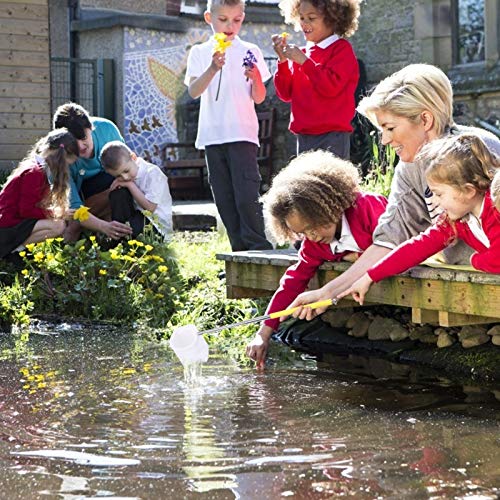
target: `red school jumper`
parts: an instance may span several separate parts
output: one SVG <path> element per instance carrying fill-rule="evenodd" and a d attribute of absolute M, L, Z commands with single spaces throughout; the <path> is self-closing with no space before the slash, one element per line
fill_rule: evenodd
<path fill-rule="evenodd" d="M 483 206 L 480 216 L 480 221 L 482 228 L 490 243 L 489 247 L 485 246 L 473 233 L 465 220 L 457 220 L 454 224 L 445 218 L 440 219 L 437 223 L 431 226 L 424 232 L 403 243 L 392 251 L 368 271 L 370 277 L 375 283 L 387 277 L 403 272 L 416 265 L 447 247 L 457 238 L 461 239 L 476 251 L 471 257 L 471 265 L 478 270 L 491 273 L 500 273 L 500 214 L 495 207 L 488 191 L 485 195 Z"/>
<path fill-rule="evenodd" d="M 27 219 L 45 219 L 50 217 L 50 213 L 38 206 L 50 189 L 45 170 L 41 165 L 34 163 L 34 164 L 20 171 L 12 177 L 7 182 L 0 193 L 0 228 L 13 227 Z"/>
<path fill-rule="evenodd" d="M 274 76 L 274 83 L 277 96 L 285 102 L 291 102 L 290 131 L 296 134 L 305 134 L 318 135 L 330 132 L 352 132 L 351 122 L 355 113 L 355 92 L 359 77 L 359 69 L 357 60 L 351 45 L 347 40 L 340 38 L 324 49 L 313 45 L 309 58 L 301 65 L 287 61 L 278 64 L 278 68 Z M 305 54 L 306 48 L 301 49 Z"/>
<path fill-rule="evenodd" d="M 333 253 L 329 243 L 317 243 L 305 238 L 298 253 L 298 262 L 289 267 L 281 279 L 279 287 L 273 296 L 266 310 L 266 314 L 286 309 L 291 302 L 301 293 L 305 290 L 310 280 L 314 275 L 318 267 L 326 261 L 340 261 L 344 255 L 351 252 Z M 354 206 L 347 209 L 345 213 L 352 235 L 358 246 L 364 251 L 372 244 L 372 235 L 380 216 L 385 210 L 387 203 L 386 197 L 369 193 L 358 193 Z M 279 319 L 268 319 L 264 323 L 276 330 L 280 323 Z"/>

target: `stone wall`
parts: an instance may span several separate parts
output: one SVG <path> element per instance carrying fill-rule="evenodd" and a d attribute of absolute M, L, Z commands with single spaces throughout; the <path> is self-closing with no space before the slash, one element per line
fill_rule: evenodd
<path fill-rule="evenodd" d="M 389 0 L 379 0 L 377 1 L 365 1 L 361 6 L 361 15 L 358 30 L 351 39 L 357 56 L 364 61 L 369 82 L 375 83 L 397 70 L 410 63 L 422 62 L 420 41 L 415 39 L 414 15 L 416 0 L 399 0 L 396 4 Z"/>

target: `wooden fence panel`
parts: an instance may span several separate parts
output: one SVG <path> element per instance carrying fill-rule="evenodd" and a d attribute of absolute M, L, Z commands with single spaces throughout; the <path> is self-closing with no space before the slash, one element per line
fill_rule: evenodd
<path fill-rule="evenodd" d="M 18 163 L 38 138 L 46 134 L 50 129 L 51 124 L 50 107 L 50 68 L 48 0 L 8 0 L 0 3 L 0 169 L 10 169 Z"/>

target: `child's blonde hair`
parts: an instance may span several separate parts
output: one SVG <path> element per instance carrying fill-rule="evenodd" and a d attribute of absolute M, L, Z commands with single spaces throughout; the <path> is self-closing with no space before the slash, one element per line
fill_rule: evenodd
<path fill-rule="evenodd" d="M 360 4 L 362 0 L 282 0 L 278 5 L 286 23 L 293 25 L 296 31 L 300 31 L 300 21 L 299 8 L 302 1 L 306 1 L 323 13 L 325 24 L 333 29 L 334 33 L 342 37 L 348 37 L 354 34 L 358 27 L 358 20 L 360 13 Z"/>
<path fill-rule="evenodd" d="M 266 223 L 280 245 L 286 241 L 292 241 L 296 239 L 296 235 L 287 227 L 286 220 L 292 213 L 297 213 L 308 223 L 314 227 L 338 223 L 346 209 L 354 205 L 360 182 L 359 172 L 353 164 L 347 161 L 340 159 L 328 151 L 319 150 L 304 153 L 294 159 L 274 177 L 270 190 L 262 198 Z"/>
<path fill-rule="evenodd" d="M 375 113 L 380 111 L 389 112 L 398 116 L 404 117 L 413 122 L 418 124 L 422 111 L 428 111 L 433 115 L 435 123 L 434 128 L 438 135 L 442 135 L 454 125 L 453 116 L 453 94 L 450 81 L 443 71 L 434 66 L 426 64 L 412 64 L 391 75 L 380 82 L 373 90 L 369 96 L 363 98 L 357 107 L 357 111 L 368 118 L 373 124 L 377 125 Z"/>
<path fill-rule="evenodd" d="M 426 167 L 426 179 L 440 183 L 447 184 L 459 190 L 463 189 L 466 184 L 473 185 L 479 192 L 486 192 L 490 187 L 494 171 L 500 167 L 500 160 L 492 153 L 478 136 L 471 134 L 463 134 L 458 136 L 450 135 L 444 138 L 434 140 L 425 145 L 415 158 L 416 167 Z"/>
<path fill-rule="evenodd" d="M 241 5 L 244 9 L 245 5 L 245 0 L 208 0 L 207 2 L 207 6 L 206 11 L 212 13 L 215 8 L 223 6 L 227 6 L 231 7 Z"/>
<path fill-rule="evenodd" d="M 126 162 L 132 160 L 132 151 L 127 145 L 120 141 L 111 141 L 104 146 L 101 151 L 100 160 L 103 167 L 106 171 L 114 171 Z"/>
<path fill-rule="evenodd" d="M 69 205 L 69 170 L 68 165 L 72 160 L 76 160 L 79 155 L 79 150 L 76 138 L 65 128 L 59 128 L 50 132 L 36 143 L 26 157 L 22 160 L 17 168 L 13 170 L 9 178 L 16 175 L 21 171 L 32 167 L 35 156 L 38 155 L 44 159 L 48 178 L 51 188 L 42 200 L 40 206 L 45 209 L 52 211 L 55 217 L 62 217 L 67 210 Z"/>

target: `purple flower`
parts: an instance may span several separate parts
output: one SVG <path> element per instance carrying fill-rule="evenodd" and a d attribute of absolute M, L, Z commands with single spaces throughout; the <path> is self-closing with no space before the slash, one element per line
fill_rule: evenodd
<path fill-rule="evenodd" d="M 253 68 L 255 63 L 257 63 L 257 59 L 251 51 L 252 50 L 247 50 L 246 54 L 243 60 L 243 66 L 247 68 Z"/>

